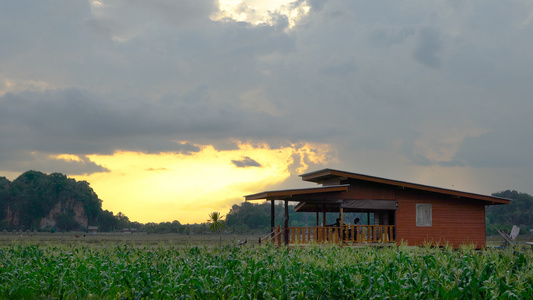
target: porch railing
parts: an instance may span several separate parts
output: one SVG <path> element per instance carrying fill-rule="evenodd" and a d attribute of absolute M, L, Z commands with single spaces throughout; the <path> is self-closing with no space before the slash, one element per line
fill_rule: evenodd
<path fill-rule="evenodd" d="M 289 244 L 306 244 L 315 243 L 322 244 L 327 243 L 332 244 L 336 244 L 341 242 L 349 244 L 362 243 L 384 243 L 395 242 L 395 238 L 394 225 L 345 225 L 341 227 L 325 227 L 321 226 L 307 227 L 288 227 L 288 238 Z M 285 238 L 285 229 L 278 225 L 269 235 L 259 241 L 261 242 L 280 245 L 284 244 Z"/>

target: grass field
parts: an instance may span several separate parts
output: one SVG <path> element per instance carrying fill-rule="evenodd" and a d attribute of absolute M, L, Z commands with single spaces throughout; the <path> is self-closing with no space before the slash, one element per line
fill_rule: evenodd
<path fill-rule="evenodd" d="M 267 299 L 420 299 L 533 299 L 533 252 L 528 248 L 476 251 L 466 246 L 458 250 L 423 247 L 366 247 L 358 248 L 331 246 L 312 246 L 300 248 L 282 248 L 259 246 L 255 237 L 224 236 L 223 247 L 218 247 L 219 237 L 215 235 L 192 236 L 180 235 L 165 235 L 121 234 L 79 236 L 56 234 L 47 235 L 11 236 L 0 236 L 0 299 Z M 236 246 L 238 241 L 247 238 L 248 244 Z"/>
<path fill-rule="evenodd" d="M 81 232 L 77 233 L 69 233 L 6 233 L 0 234 L 0 246 L 8 246 L 14 244 L 60 245 L 84 245 L 96 247 L 101 246 L 107 246 L 117 244 L 121 245 L 126 244 L 130 246 L 174 246 L 178 247 L 193 246 L 218 246 L 220 236 L 207 234 L 188 235 L 184 234 L 152 234 L 136 233 L 132 234 L 116 233 L 103 233 L 93 234 Z M 253 235 L 237 235 L 227 234 L 222 236 L 222 245 L 237 245 L 239 241 L 247 240 L 247 244 L 258 244 L 259 236 Z"/>

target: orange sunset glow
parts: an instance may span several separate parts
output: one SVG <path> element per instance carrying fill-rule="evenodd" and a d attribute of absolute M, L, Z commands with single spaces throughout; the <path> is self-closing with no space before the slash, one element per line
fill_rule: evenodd
<path fill-rule="evenodd" d="M 147 222 L 159 222 L 177 220 L 183 223 L 200 223 L 206 220 L 208 212 L 219 211 L 226 215 L 232 205 L 243 202 L 243 196 L 282 182 L 291 176 L 291 169 L 298 174 L 307 170 L 307 162 L 322 164 L 328 162 L 329 152 L 326 145 L 312 145 L 308 144 L 300 146 L 293 145 L 277 149 L 272 149 L 265 145 L 255 147 L 248 144 L 240 144 L 237 150 L 216 151 L 212 146 L 202 146 L 200 152 L 189 154 L 163 153 L 157 154 L 147 154 L 132 152 L 118 152 L 112 155 L 91 155 L 90 159 L 96 163 L 105 167 L 111 171 L 104 173 L 98 173 L 87 176 L 73 176 L 78 180 L 87 180 L 103 202 L 103 208 L 118 213 L 119 211 L 128 216 L 132 221 Z M 238 167 L 231 161 L 238 161 L 248 157 L 259 163 L 261 167 L 254 166 Z M 57 159 L 75 159 L 75 157 L 60 154 Z"/>

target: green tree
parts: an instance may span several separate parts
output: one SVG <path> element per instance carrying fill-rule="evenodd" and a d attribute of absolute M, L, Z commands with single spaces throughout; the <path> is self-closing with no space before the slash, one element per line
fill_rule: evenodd
<path fill-rule="evenodd" d="M 7 207 L 11 204 L 12 198 L 10 193 L 10 187 L 11 183 L 8 179 L 4 177 L 0 177 L 0 220 L 4 219 L 6 216 L 7 211 Z M 5 226 L 0 225 L 0 230 L 7 229 L 9 229 Z M 7 225 L 7 219 L 5 223 L 5 225 Z"/>
<path fill-rule="evenodd" d="M 233 205 L 226 217 L 226 224 L 228 228 L 234 232 L 245 233 L 253 232 L 263 234 L 270 232 L 271 220 L 271 203 L 268 201 L 258 204 L 247 202 Z M 289 214 L 290 226 L 316 226 L 316 213 L 312 212 L 295 212 L 295 205 L 289 205 Z M 284 226 L 284 204 L 280 201 L 275 206 L 275 226 Z M 367 223 L 367 213 L 345 213 L 344 216 L 345 223 L 348 223 L 357 217 L 361 219 L 362 225 Z M 326 214 L 326 224 L 333 224 L 340 214 L 336 213 L 330 212 Z M 320 222 L 322 222 L 322 213 L 319 214 Z"/>
<path fill-rule="evenodd" d="M 212 212 L 209 216 L 208 222 L 209 224 L 209 230 L 213 232 L 217 232 L 220 233 L 220 239 L 219 244 L 221 247 L 222 234 L 222 230 L 225 226 L 225 221 L 224 223 L 223 217 L 220 212 Z"/>
<path fill-rule="evenodd" d="M 102 202 L 86 181 L 82 181 L 78 182 L 60 173 L 53 173 L 49 175 L 38 171 L 31 170 L 22 174 L 11 183 L 6 178 L 0 177 L 0 217 L 5 218 L 5 212 L 9 209 L 12 218 L 7 222 L 8 226 L 18 229 L 38 229 L 42 218 L 48 215 L 53 208 L 57 207 L 61 209 L 59 220 L 56 217 L 56 223 L 58 222 L 65 224 L 64 228 L 68 228 L 72 227 L 74 223 L 70 220 L 72 216 L 69 210 L 73 210 L 78 204 L 82 204 L 85 210 L 89 224 L 94 224 L 98 218 L 98 214 L 102 211 L 101 204 Z"/>
<path fill-rule="evenodd" d="M 128 217 L 127 216 L 120 212 L 119 211 L 115 217 L 117 219 L 118 223 L 119 229 L 129 228 L 130 221 Z"/>
<path fill-rule="evenodd" d="M 66 231 L 77 230 L 81 228 L 79 223 L 75 220 L 74 215 L 74 211 L 70 210 L 61 214 L 56 217 L 56 226 L 59 230 L 64 231 Z"/>
<path fill-rule="evenodd" d="M 497 234 L 497 229 L 501 229 L 508 232 L 512 227 L 514 225 L 520 226 L 521 232 L 527 231 L 533 224 L 533 216 L 530 211 L 533 211 L 533 196 L 526 193 L 520 193 L 514 190 L 507 190 L 491 194 L 494 196 L 512 200 L 510 204 L 506 205 L 494 205 L 486 206 L 486 230 L 487 234 Z"/>
<path fill-rule="evenodd" d="M 113 214 L 113 212 L 107 210 L 103 210 L 99 215 L 97 221 L 98 227 L 99 225 L 99 230 L 103 232 L 108 232 L 113 231 L 118 228 L 119 228 L 120 225 L 118 221 Z"/>

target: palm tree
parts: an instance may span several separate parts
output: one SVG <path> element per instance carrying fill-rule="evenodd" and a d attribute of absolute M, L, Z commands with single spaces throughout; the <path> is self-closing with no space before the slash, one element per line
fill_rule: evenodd
<path fill-rule="evenodd" d="M 218 232 L 220 233 L 220 237 L 219 246 L 221 246 L 222 230 L 224 228 L 225 224 L 224 220 L 222 220 L 223 217 L 220 212 L 212 212 L 209 216 L 208 223 L 210 223 L 209 228 L 212 232 Z"/>

